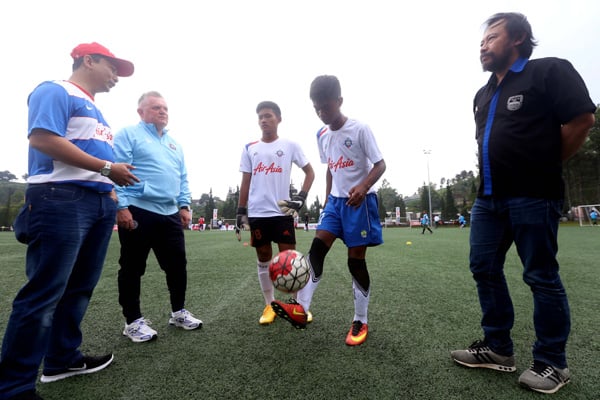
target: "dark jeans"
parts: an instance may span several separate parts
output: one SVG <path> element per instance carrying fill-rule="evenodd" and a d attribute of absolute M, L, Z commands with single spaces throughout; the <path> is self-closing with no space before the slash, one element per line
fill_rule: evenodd
<path fill-rule="evenodd" d="M 476 283 L 483 316 L 481 322 L 486 341 L 495 352 L 505 355 L 513 355 L 513 344 L 510 334 L 514 320 L 514 312 L 503 270 L 506 254 L 513 241 L 524 268 L 523 279 L 530 287 L 533 294 L 533 322 L 537 339 L 533 346 L 533 358 L 562 369 L 567 366 L 565 349 L 570 330 L 570 311 L 566 293 L 559 275 L 559 267 L 556 257 L 558 248 L 557 241 L 557 233 L 562 201 L 531 198 L 513 198 L 497 199 L 489 198 L 477 198 L 471 212 L 470 251 L 470 268 Z"/>
<path fill-rule="evenodd" d="M 83 357 L 79 349 L 82 341 L 80 326 L 94 289 L 100 277 L 116 214 L 116 204 L 108 194 L 101 194 L 73 185 L 35 184 L 28 187 L 25 198 L 30 206 L 27 228 L 30 239 L 26 256 L 26 273 L 28 280 L 15 297 L 12 311 L 3 340 L 0 368 L 0 399 L 24 391 L 34 389 L 39 367 L 44 358 L 44 372 L 62 369 L 78 361 Z"/>
<path fill-rule="evenodd" d="M 179 213 L 168 215 L 162 215 L 136 207 L 130 205 L 129 209 L 133 217 L 138 223 L 138 227 L 130 231 L 119 227 L 119 238 L 121 246 L 118 277 L 119 301 L 128 324 L 143 316 L 140 305 L 141 277 L 145 274 L 147 260 L 150 250 L 153 250 L 161 269 L 165 272 L 167 285 L 170 295 L 172 311 L 178 311 L 184 308 L 187 279 L 185 241 Z"/>

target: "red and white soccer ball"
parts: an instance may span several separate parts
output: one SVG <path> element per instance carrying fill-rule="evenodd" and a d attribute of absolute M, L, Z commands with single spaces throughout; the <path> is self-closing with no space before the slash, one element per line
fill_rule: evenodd
<path fill-rule="evenodd" d="M 304 255 L 295 250 L 286 250 L 281 252 L 271 260 L 269 267 L 269 274 L 275 288 L 286 293 L 293 293 L 303 288 L 308 282 L 310 275 L 310 267 Z"/>

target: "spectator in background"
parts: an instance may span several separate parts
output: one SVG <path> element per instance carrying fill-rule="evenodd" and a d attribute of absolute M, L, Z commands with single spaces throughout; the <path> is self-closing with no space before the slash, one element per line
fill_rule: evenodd
<path fill-rule="evenodd" d="M 597 225 L 598 213 L 596 210 L 597 209 L 592 209 L 592 211 L 590 213 L 590 217 L 592 224 L 593 225 Z"/>
<path fill-rule="evenodd" d="M 425 232 L 425 230 L 427 230 L 432 234 L 433 232 L 430 227 L 430 220 L 428 215 L 426 211 L 423 211 L 420 221 L 422 229 L 422 234 L 426 233 Z"/>
<path fill-rule="evenodd" d="M 463 229 L 466 225 L 466 221 L 465 217 L 461 214 L 458 214 L 458 222 L 461 229 Z"/>

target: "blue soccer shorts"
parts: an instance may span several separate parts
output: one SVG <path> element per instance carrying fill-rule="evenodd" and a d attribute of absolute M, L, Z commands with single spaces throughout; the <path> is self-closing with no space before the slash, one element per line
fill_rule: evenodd
<path fill-rule="evenodd" d="M 358 208 L 346 205 L 348 198 L 340 198 L 329 195 L 327 203 L 319 218 L 317 230 L 326 230 L 344 241 L 345 245 L 350 248 L 364 246 L 376 246 L 383 243 L 382 232 L 382 227 L 379 219 L 378 208 L 378 200 L 375 192 L 367 195 L 365 199 Z"/>

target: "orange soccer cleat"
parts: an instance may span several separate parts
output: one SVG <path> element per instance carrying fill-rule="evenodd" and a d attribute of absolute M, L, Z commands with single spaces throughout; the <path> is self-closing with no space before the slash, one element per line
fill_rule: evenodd
<path fill-rule="evenodd" d="M 346 344 L 350 346 L 354 346 L 362 344 L 366 340 L 368 332 L 368 325 L 363 323 L 360 321 L 353 321 L 351 328 L 347 335 L 346 340 Z"/>

